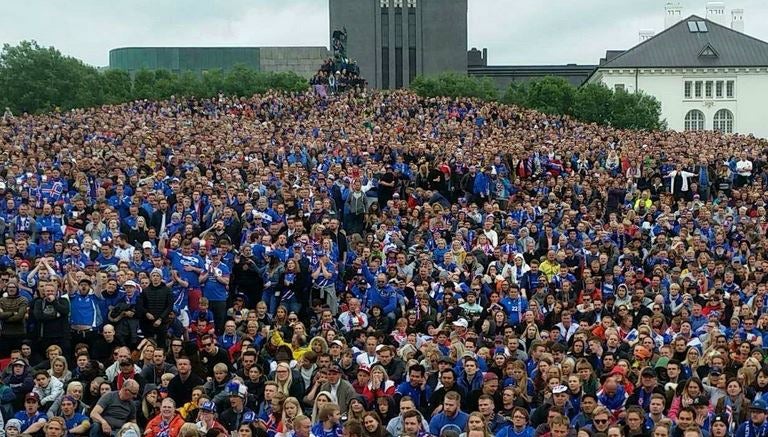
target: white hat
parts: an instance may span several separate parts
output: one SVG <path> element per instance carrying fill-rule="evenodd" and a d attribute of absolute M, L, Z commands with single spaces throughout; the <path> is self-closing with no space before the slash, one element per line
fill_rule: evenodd
<path fill-rule="evenodd" d="M 123 285 L 124 287 L 128 286 L 139 287 L 139 284 L 132 280 L 127 280 Z"/>
<path fill-rule="evenodd" d="M 559 394 L 564 393 L 567 391 L 567 387 L 563 385 L 556 385 L 552 390 L 553 394 Z"/>
<path fill-rule="evenodd" d="M 464 328 L 468 328 L 468 322 L 466 319 L 462 318 L 461 318 L 451 323 L 455 326 L 463 327 Z"/>
<path fill-rule="evenodd" d="M 332 345 L 337 345 L 341 347 L 344 347 L 344 343 L 341 341 L 337 339 L 331 342 Z"/>
<path fill-rule="evenodd" d="M 142 248 L 145 249 L 151 249 L 152 247 L 152 243 L 148 241 L 146 241 L 142 243 Z"/>

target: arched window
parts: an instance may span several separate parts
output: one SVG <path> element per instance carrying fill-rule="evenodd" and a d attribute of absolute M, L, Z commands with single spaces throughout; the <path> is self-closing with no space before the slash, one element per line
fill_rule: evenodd
<path fill-rule="evenodd" d="M 720 132 L 725 133 L 733 133 L 733 128 L 734 118 L 732 112 L 727 109 L 720 109 L 715 113 L 713 121 L 713 129 Z"/>
<path fill-rule="evenodd" d="M 704 130 L 704 115 L 701 111 L 697 110 L 691 110 L 686 114 L 685 118 L 685 122 L 684 129 L 687 131 L 700 131 Z"/>

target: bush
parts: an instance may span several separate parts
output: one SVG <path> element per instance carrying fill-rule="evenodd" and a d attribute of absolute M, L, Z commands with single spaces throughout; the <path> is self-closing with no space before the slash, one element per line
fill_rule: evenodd
<path fill-rule="evenodd" d="M 488 100 L 494 100 L 498 98 L 498 92 L 495 86 L 491 80 L 487 78 L 482 78 L 472 77 L 455 73 L 446 73 L 438 76 L 431 77 L 419 76 L 414 79 L 410 86 L 412 90 L 422 97 L 463 97 L 478 98 Z"/>

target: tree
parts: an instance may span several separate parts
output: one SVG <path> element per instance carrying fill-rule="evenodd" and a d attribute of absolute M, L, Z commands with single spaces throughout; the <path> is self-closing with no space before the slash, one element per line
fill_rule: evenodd
<path fill-rule="evenodd" d="M 66 110 L 76 107 L 85 107 L 100 104 L 102 99 L 99 76 L 95 68 L 91 67 L 72 57 L 66 57 L 53 47 L 43 48 L 33 41 L 24 41 L 16 46 L 5 44 L 0 52 L 0 104 L 18 112 L 39 112 L 58 108 Z"/>
<path fill-rule="evenodd" d="M 153 99 L 155 95 L 156 76 L 153 71 L 146 69 L 141 69 L 135 73 L 133 80 L 133 99 Z"/>
<path fill-rule="evenodd" d="M 480 78 L 453 73 L 445 73 L 438 76 L 431 77 L 417 76 L 409 87 L 421 97 L 436 97 L 440 96 L 451 97 L 467 97 L 478 98 L 488 100 L 494 100 L 498 98 L 498 92 L 490 78 Z"/>
<path fill-rule="evenodd" d="M 656 130 L 662 127 L 660 120 L 661 110 L 660 104 L 658 100 L 641 92 L 633 93 L 629 93 L 623 90 L 618 90 L 613 93 L 610 112 L 611 116 L 611 123 L 614 127 L 624 129 L 641 129 Z"/>
<path fill-rule="evenodd" d="M 562 114 L 570 115 L 572 112 L 576 94 L 576 88 L 564 79 L 558 77 L 548 76 L 543 78 L 520 82 L 512 82 L 504 94 L 503 102 L 532 109 L 549 114 L 564 115 Z"/>
<path fill-rule="evenodd" d="M 611 113 L 613 96 L 613 92 L 603 84 L 587 84 L 577 89 L 574 100 L 572 115 L 578 119 L 587 122 L 592 122 L 602 124 L 608 124 L 611 120 Z"/>
<path fill-rule="evenodd" d="M 111 104 L 116 104 L 129 101 L 133 94 L 133 87 L 130 75 L 126 71 L 110 69 L 101 74 L 101 86 L 104 98 L 104 103 Z"/>

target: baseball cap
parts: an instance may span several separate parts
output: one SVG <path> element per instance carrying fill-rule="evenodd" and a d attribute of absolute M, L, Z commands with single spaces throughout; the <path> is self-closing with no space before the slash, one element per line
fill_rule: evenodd
<path fill-rule="evenodd" d="M 231 384 L 229 388 L 229 396 L 236 396 L 245 399 L 247 398 L 248 391 L 246 386 L 242 384 Z"/>
<path fill-rule="evenodd" d="M 709 399 L 705 396 L 700 396 L 694 399 L 692 404 L 694 407 L 703 406 L 709 406 Z"/>
<path fill-rule="evenodd" d="M 567 391 L 567 387 L 563 385 L 556 385 L 552 390 L 553 394 L 559 394 L 566 393 Z"/>
<path fill-rule="evenodd" d="M 714 416 L 711 422 L 711 424 L 718 422 L 724 423 L 727 426 L 729 423 L 728 417 L 724 414 L 719 414 L 715 416 Z"/>
<path fill-rule="evenodd" d="M 756 410 L 765 412 L 768 411 L 768 403 L 762 399 L 756 399 L 758 400 L 753 401 L 750 406 L 750 410 Z"/>
<path fill-rule="evenodd" d="M 641 373 L 641 377 L 653 377 L 655 378 L 657 376 L 654 370 L 650 367 L 647 367 L 643 369 Z"/>
<path fill-rule="evenodd" d="M 152 243 L 148 241 L 146 241 L 142 243 L 142 248 L 145 249 L 152 249 Z"/>
<path fill-rule="evenodd" d="M 200 407 L 200 411 L 216 413 L 216 407 L 214 402 L 209 400 L 204 402 L 202 406 Z"/>
<path fill-rule="evenodd" d="M 329 373 L 342 373 L 341 369 L 338 365 L 334 364 L 330 366 L 329 367 L 328 369 Z"/>
<path fill-rule="evenodd" d="M 342 341 L 338 340 L 333 340 L 331 343 L 331 345 L 338 345 L 340 347 L 344 347 L 344 343 Z"/>
<path fill-rule="evenodd" d="M 486 372 L 483 376 L 483 383 L 491 381 L 498 380 L 498 376 L 495 373 L 491 372 Z"/>
<path fill-rule="evenodd" d="M 140 285 L 136 283 L 136 282 L 132 280 L 129 280 L 124 283 L 124 287 L 130 286 L 137 287 Z"/>
<path fill-rule="evenodd" d="M 21 358 L 18 358 L 12 362 L 11 365 L 11 366 L 22 365 L 20 366 L 25 366 L 27 365 L 26 361 Z"/>
<path fill-rule="evenodd" d="M 363 371 L 361 372 L 369 373 L 369 375 L 371 371 L 370 369 L 367 365 L 363 364 L 358 367 L 358 372 Z"/>
<path fill-rule="evenodd" d="M 468 323 L 466 319 L 462 318 L 461 318 L 451 323 L 455 326 L 466 328 L 468 327 Z"/>
<path fill-rule="evenodd" d="M 256 414 L 252 411 L 247 411 L 243 416 L 242 421 L 241 419 L 241 424 L 246 424 L 251 423 L 256 421 Z"/>
<path fill-rule="evenodd" d="M 29 400 L 33 400 L 37 402 L 41 401 L 37 393 L 33 392 L 30 392 L 25 395 L 25 401 Z"/>

